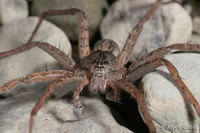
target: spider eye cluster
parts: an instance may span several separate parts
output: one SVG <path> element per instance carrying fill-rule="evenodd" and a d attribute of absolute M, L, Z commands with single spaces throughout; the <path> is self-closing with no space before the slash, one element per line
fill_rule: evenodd
<path fill-rule="evenodd" d="M 99 41 L 95 43 L 93 51 L 94 49 L 94 51 L 99 50 L 109 52 L 111 52 L 113 55 L 118 56 L 120 51 L 119 47 L 113 40 L 107 39 L 101 39 L 103 40 L 99 40 Z"/>
<path fill-rule="evenodd" d="M 117 59 L 117 57 L 110 52 L 106 51 L 98 50 L 95 51 L 93 51 L 88 57 L 81 61 L 82 67 L 83 67 L 87 69 L 92 73 L 94 73 L 94 71 L 101 71 L 103 70 L 107 72 L 110 71 L 114 71 L 118 70 L 124 66 L 121 66 L 121 64 Z"/>
<path fill-rule="evenodd" d="M 97 59 L 96 62 L 97 65 L 105 65 L 109 64 L 108 60 L 108 56 L 107 58 L 106 53 L 100 52 L 98 57 L 95 59 Z"/>

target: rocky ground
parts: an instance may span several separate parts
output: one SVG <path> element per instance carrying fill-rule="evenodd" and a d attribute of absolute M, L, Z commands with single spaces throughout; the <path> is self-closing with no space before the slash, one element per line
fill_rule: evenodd
<path fill-rule="evenodd" d="M 0 0 L 0 52 L 11 49 L 26 43 L 41 13 L 44 11 L 52 9 L 64 9 L 74 7 L 82 9 L 86 12 L 90 27 L 90 46 L 92 47 L 96 41 L 102 38 L 108 38 L 114 40 L 122 49 L 127 37 L 129 33 L 136 23 L 148 9 L 154 0 L 114 0 L 110 1 L 102 0 L 59 0 L 51 0 L 51 3 L 47 0 Z M 122 92 L 122 100 L 118 103 L 109 102 L 104 99 L 104 96 L 84 92 L 81 98 L 85 108 L 85 113 L 82 121 L 77 121 L 73 113 L 72 93 L 77 84 L 70 84 L 62 87 L 58 87 L 49 99 L 43 106 L 36 117 L 33 132 L 66 133 L 89 133 L 115 133 L 148 132 L 148 129 L 142 120 L 137 109 L 136 101 L 130 98 L 129 94 Z M 166 68 L 163 66 L 148 74 L 138 81 L 137 86 L 145 96 L 148 108 L 158 133 L 180 133 L 196 133 L 200 132 L 200 119 L 191 105 L 184 101 L 183 97 L 174 84 Z M 130 63 L 147 51 L 149 52 L 154 49 L 176 43 L 195 43 L 200 44 L 200 3 L 194 0 L 188 1 L 183 0 L 181 5 L 174 3 L 163 5 L 157 10 L 151 20 L 145 24 L 143 31 L 137 42 L 136 46 L 132 53 Z M 3 133 L 27 133 L 30 113 L 34 105 L 45 90 L 45 86 L 49 83 L 38 83 L 29 85 L 22 85 L 0 96 L 0 131 Z M 38 48 L 34 48 L 28 51 L 0 60 L 0 83 L 1 85 L 15 78 L 25 76 L 35 72 L 45 71 L 45 65 L 49 69 L 59 69 L 60 65 L 50 56 Z M 51 17 L 44 21 L 34 40 L 47 42 L 55 46 L 76 59 L 78 51 L 77 46 L 78 42 L 77 19 L 73 16 Z M 200 67 L 199 69 L 200 62 L 199 53 L 179 53 L 167 55 L 165 58 L 172 62 L 173 65 L 177 67 L 181 77 L 200 104 Z"/>

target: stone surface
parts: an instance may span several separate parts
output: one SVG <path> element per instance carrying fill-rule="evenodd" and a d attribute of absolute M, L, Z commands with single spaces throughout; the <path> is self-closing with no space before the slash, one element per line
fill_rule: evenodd
<path fill-rule="evenodd" d="M 200 17 L 199 16 L 195 16 L 197 17 L 194 17 L 192 21 L 193 21 L 193 32 L 200 34 Z"/>
<path fill-rule="evenodd" d="M 159 47 L 165 46 L 169 45 L 173 43 L 187 42 L 191 39 L 192 27 L 191 18 L 187 13 L 181 6 L 176 3 L 170 3 L 172 4 L 163 5 L 158 9 L 150 20 L 144 25 L 144 29 L 139 38 L 134 49 L 133 53 L 136 57 L 141 55 L 145 53 L 145 46 L 148 52 Z M 109 10 L 107 14 L 103 20 L 100 27 L 101 33 L 103 38 L 108 38 L 114 40 L 120 47 L 121 50 L 124 45 L 129 33 L 138 21 L 146 12 L 152 4 L 151 4 L 153 0 L 142 0 L 144 1 L 139 0 L 129 1 L 125 0 L 121 0 L 114 3 Z M 131 57 L 134 58 L 134 56 Z"/>
<path fill-rule="evenodd" d="M 85 11 L 88 18 L 89 23 L 90 37 L 95 34 L 96 31 L 102 18 L 104 12 L 108 7 L 106 0 L 72 0 L 58 0 L 60 1 L 55 0 L 51 0 L 51 2 L 48 1 L 50 0 L 35 0 L 33 1 L 32 10 L 32 15 L 36 15 L 39 16 L 43 13 L 41 12 L 47 11 L 51 9 L 64 9 L 75 8 L 79 8 Z M 50 17 L 46 19 L 52 22 L 61 28 L 67 35 L 71 40 L 78 40 L 78 28 L 77 23 L 78 25 L 77 17 L 75 16 L 69 16 L 71 15 L 68 16 Z"/>
<path fill-rule="evenodd" d="M 73 113 L 73 104 L 71 99 L 72 95 L 70 95 L 70 98 L 54 99 L 49 99 L 43 106 L 39 111 L 35 119 L 33 129 L 33 133 L 92 133 L 117 133 L 115 132 L 124 133 L 132 133 L 131 131 L 124 127 L 118 124 L 111 114 L 110 110 L 97 96 L 88 98 L 81 98 L 83 102 L 85 109 L 83 120 L 77 121 Z M 43 91 L 37 89 L 28 88 L 25 91 L 11 98 L 3 99 L 5 100 L 0 100 L 0 108 L 1 106 L 0 115 L 0 131 L 4 133 L 27 133 L 29 128 L 29 123 L 30 113 L 34 105 L 41 95 Z M 38 90 L 38 92 L 34 91 Z"/>
<path fill-rule="evenodd" d="M 35 72 L 45 71 L 45 65 L 46 63 L 48 69 L 58 69 L 58 65 L 57 61 L 48 54 L 40 49 L 36 47 L 29 50 L 19 54 L 0 60 L 0 71 L 1 75 L 0 76 L 1 81 L 0 82 L 1 85 L 13 79 L 31 74 Z M 22 45 L 22 44 L 26 43 L 32 32 L 35 26 L 38 19 L 37 17 L 33 17 L 29 18 L 21 19 L 14 23 L 8 24 L 4 26 L 0 29 L 0 33 L 1 47 L 0 52 L 1 52 L 15 48 Z M 34 39 L 36 41 L 44 41 L 49 43 L 60 48 L 62 50 L 67 54 L 71 54 L 71 47 L 70 43 L 68 39 L 65 35 L 63 31 L 62 31 L 54 25 L 46 21 L 44 21 Z"/>
<path fill-rule="evenodd" d="M 164 67 L 160 67 L 153 72 L 144 76 L 141 82 L 141 88 L 145 95 L 146 100 L 149 111 L 152 117 L 158 133 L 167 133 L 171 132 L 176 133 L 199 133 L 200 129 L 200 119 L 194 110 L 193 106 L 184 101 L 184 99 L 180 92 L 177 88 L 172 80 L 166 67 L 162 66 Z M 200 59 L 199 53 L 187 54 L 189 53 L 181 53 L 177 54 L 172 54 L 165 57 L 176 67 L 179 72 L 181 78 L 186 85 L 192 93 L 198 102 L 200 104 L 200 76 Z"/>
<path fill-rule="evenodd" d="M 0 0 L 0 23 L 3 24 L 7 24 L 18 20 L 24 18 L 28 16 L 28 6 L 26 0 Z"/>
<path fill-rule="evenodd" d="M 190 43 L 199 44 L 200 44 L 200 34 L 194 34 L 193 33 L 192 38 Z"/>

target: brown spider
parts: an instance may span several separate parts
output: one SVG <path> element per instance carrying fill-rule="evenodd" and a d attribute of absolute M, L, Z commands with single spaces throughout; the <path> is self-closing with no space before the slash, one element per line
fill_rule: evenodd
<path fill-rule="evenodd" d="M 120 92 L 118 88 L 122 88 L 129 93 L 137 100 L 138 106 L 142 113 L 151 133 L 155 133 L 156 130 L 152 122 L 151 117 L 148 112 L 145 101 L 143 96 L 132 83 L 133 82 L 162 65 L 166 66 L 170 73 L 172 78 L 185 98 L 193 105 L 199 117 L 200 115 L 200 107 L 198 103 L 187 87 L 181 79 L 175 67 L 167 60 L 162 57 L 172 51 L 173 49 L 185 51 L 193 50 L 200 50 L 200 45 L 196 44 L 175 44 L 157 49 L 145 55 L 138 59 L 128 68 L 124 67 L 127 63 L 137 39 L 143 29 L 143 25 L 152 15 L 157 8 L 162 2 L 162 0 L 157 0 L 150 9 L 140 20 L 130 33 L 123 49 L 121 53 L 119 53 L 119 47 L 114 41 L 106 39 L 98 41 L 95 45 L 93 50 L 90 54 L 88 24 L 85 13 L 82 10 L 73 8 L 64 10 L 53 10 L 45 12 L 42 14 L 27 44 L 21 46 L 12 50 L 0 53 L 0 58 L 2 58 L 19 53 L 32 48 L 36 46 L 45 51 L 53 57 L 63 66 L 68 70 L 50 70 L 46 72 L 40 72 L 28 76 L 15 79 L 5 84 L 4 86 L 0 87 L 0 93 L 10 90 L 22 83 L 30 84 L 31 83 L 52 81 L 47 87 L 44 94 L 36 104 L 31 112 L 29 129 L 29 133 L 31 133 L 33 125 L 34 119 L 38 111 L 49 96 L 52 93 L 56 86 L 71 82 L 79 82 L 78 86 L 73 95 L 74 101 L 74 114 L 78 119 L 82 119 L 84 108 L 79 98 L 80 93 L 86 85 L 89 85 L 90 90 L 105 93 L 106 99 L 114 101 L 119 101 L 120 97 Z M 50 16 L 56 16 L 58 15 L 77 15 L 79 24 L 79 46 L 80 64 L 76 64 L 75 61 L 60 50 L 47 43 L 41 42 L 31 42 L 44 18 Z M 112 88 L 112 92 L 108 91 L 108 88 Z"/>

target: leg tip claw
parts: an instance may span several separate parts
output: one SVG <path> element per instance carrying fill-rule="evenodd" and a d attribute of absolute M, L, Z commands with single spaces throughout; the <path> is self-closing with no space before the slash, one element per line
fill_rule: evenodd
<path fill-rule="evenodd" d="M 84 111 L 84 107 L 82 105 L 78 107 L 74 106 L 73 112 L 74 110 L 74 115 L 80 120 L 82 120 Z"/>

